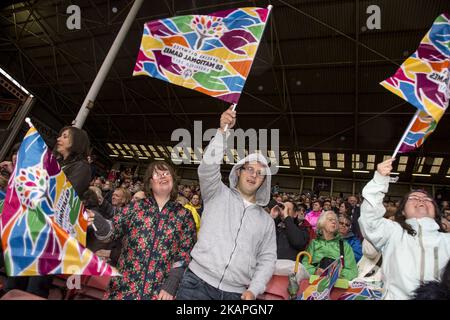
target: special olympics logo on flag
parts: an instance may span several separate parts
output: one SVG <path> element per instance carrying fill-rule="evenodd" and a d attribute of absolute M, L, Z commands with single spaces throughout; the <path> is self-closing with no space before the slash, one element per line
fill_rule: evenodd
<path fill-rule="evenodd" d="M 195 16 L 192 20 L 191 25 L 192 29 L 197 33 L 198 37 L 195 48 L 198 50 L 202 47 L 204 41 L 209 38 L 218 38 L 223 35 L 223 33 L 226 28 L 222 22 L 222 18 L 214 16 Z"/>

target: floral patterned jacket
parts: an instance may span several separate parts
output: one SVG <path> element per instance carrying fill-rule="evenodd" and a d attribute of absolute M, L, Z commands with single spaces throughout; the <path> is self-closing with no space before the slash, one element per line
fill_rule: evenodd
<path fill-rule="evenodd" d="M 195 223 L 191 213 L 175 201 L 168 201 L 160 212 L 157 202 L 151 197 L 147 198 L 133 203 L 114 217 L 112 240 L 122 239 L 122 250 L 117 267 L 122 276 L 112 278 L 109 289 L 106 295 L 108 299 L 130 300 L 151 299 L 156 299 L 172 267 L 186 267 L 190 261 L 190 253 L 195 243 L 196 235 Z"/>

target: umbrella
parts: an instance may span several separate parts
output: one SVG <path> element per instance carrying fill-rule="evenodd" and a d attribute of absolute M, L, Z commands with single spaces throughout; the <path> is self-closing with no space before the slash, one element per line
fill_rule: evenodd
<path fill-rule="evenodd" d="M 298 290 L 299 290 L 299 285 L 296 278 L 296 275 L 298 271 L 299 263 L 301 257 L 305 255 L 308 256 L 309 261 L 310 265 L 312 261 L 312 256 L 306 251 L 302 251 L 297 254 L 296 261 L 294 269 L 294 272 L 289 274 L 288 279 L 289 280 L 288 289 L 287 289 L 291 299 L 296 299 Z"/>

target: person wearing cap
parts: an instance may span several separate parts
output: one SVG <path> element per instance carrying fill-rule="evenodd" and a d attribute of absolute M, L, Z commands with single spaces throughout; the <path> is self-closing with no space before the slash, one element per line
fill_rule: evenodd
<path fill-rule="evenodd" d="M 206 150 L 198 169 L 199 182 L 204 204 L 201 226 L 197 241 L 191 253 L 192 259 L 181 282 L 176 298 L 180 300 L 252 300 L 264 292 L 266 285 L 274 273 L 277 254 L 275 225 L 270 215 L 263 209 L 270 200 L 271 177 L 266 158 L 260 154 L 254 153 L 239 161 L 232 169 L 229 176 L 229 188 L 221 181 L 220 164 L 227 146 L 226 142 L 229 132 L 224 129 L 228 126 L 231 130 L 236 121 L 236 112 L 230 108 L 222 114 L 218 131 Z"/>

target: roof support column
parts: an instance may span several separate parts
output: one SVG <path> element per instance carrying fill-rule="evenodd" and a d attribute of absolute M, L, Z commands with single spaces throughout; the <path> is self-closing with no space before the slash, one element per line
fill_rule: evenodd
<path fill-rule="evenodd" d="M 129 13 L 120 30 L 111 47 L 84 101 L 75 119 L 71 124 L 76 127 L 82 128 L 90 111 L 93 107 L 99 91 L 103 84 L 105 79 L 111 68 L 113 62 L 136 16 L 144 0 L 135 0 L 135 1 Z"/>

